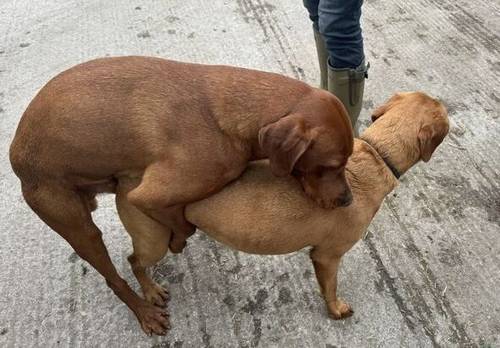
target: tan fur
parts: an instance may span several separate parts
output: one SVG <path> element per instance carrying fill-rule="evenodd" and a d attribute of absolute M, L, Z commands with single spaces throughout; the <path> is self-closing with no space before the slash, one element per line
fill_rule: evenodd
<path fill-rule="evenodd" d="M 346 174 L 352 190 L 353 202 L 350 206 L 329 210 L 320 208 L 304 195 L 298 182 L 292 177 L 278 178 L 272 175 L 272 168 L 267 161 L 259 161 L 251 164 L 241 177 L 213 196 L 187 206 L 186 211 L 187 220 L 214 239 L 237 250 L 258 254 L 283 254 L 293 252 L 308 246 L 313 247 L 311 257 L 319 283 L 331 317 L 339 319 L 353 314 L 350 306 L 336 296 L 337 280 L 336 276 L 340 259 L 362 236 L 387 195 L 399 183 L 383 160 L 381 155 L 403 173 L 420 160 L 424 159 L 436 149 L 448 132 L 448 121 L 446 109 L 437 101 L 422 93 L 399 93 L 377 111 L 376 121 L 354 142 L 354 151 L 346 167 Z M 149 233 L 147 222 L 143 221 L 134 230 L 128 229 L 135 244 Z M 151 252 L 157 255 L 159 241 L 149 243 L 143 243 L 138 251 L 142 255 Z M 116 196 L 118 207 L 131 205 L 124 194 Z M 420 146 L 422 142 L 432 144 L 430 148 Z"/>
<path fill-rule="evenodd" d="M 24 198 L 42 220 L 69 242 L 76 252 L 102 274 L 111 288 L 134 312 L 147 333 L 164 334 L 168 325 L 165 311 L 138 297 L 118 274 L 110 259 L 101 237 L 101 232 L 92 221 L 91 211 L 96 209 L 95 194 L 103 192 L 125 192 L 131 206 L 120 208 L 120 215 L 128 229 L 134 229 L 137 215 L 144 214 L 146 222 L 137 224 L 152 231 L 149 238 L 159 238 L 161 245 L 158 254 L 165 253 L 165 240 L 173 252 L 180 252 L 195 227 L 184 219 L 184 206 L 215 193 L 241 174 L 249 161 L 269 157 L 277 175 L 293 174 L 301 180 L 305 192 L 319 204 L 330 208 L 349 204 L 351 195 L 344 173 L 344 168 L 353 146 L 352 131 L 345 108 L 335 96 L 296 80 L 275 74 L 233 67 L 190 64 L 149 57 L 120 57 L 99 59 L 78 65 L 60 74 L 46 84 L 32 101 L 23 115 L 10 149 L 11 165 L 21 181 Z M 166 294 L 146 277 L 144 268 L 157 260 L 156 253 L 143 254 L 136 251 L 130 259 L 135 274 L 140 278 L 146 298 L 157 304 L 163 304 Z M 137 241 L 133 246 L 140 250 L 142 241 Z"/>

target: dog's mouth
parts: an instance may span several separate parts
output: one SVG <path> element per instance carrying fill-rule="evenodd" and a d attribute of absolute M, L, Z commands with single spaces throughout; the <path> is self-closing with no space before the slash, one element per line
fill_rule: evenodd
<path fill-rule="evenodd" d="M 306 190 L 304 190 L 304 192 L 308 198 L 315 202 L 316 204 L 322 208 L 327 209 L 333 209 L 343 207 L 347 207 L 352 204 L 353 200 L 352 194 L 347 194 L 339 198 L 333 199 L 327 199 L 319 197 Z"/>
<path fill-rule="evenodd" d="M 305 180 L 304 176 L 299 176 L 298 178 L 301 183 L 302 188 L 307 197 L 313 201 L 322 208 L 327 209 L 333 209 L 339 207 L 347 207 L 352 203 L 353 199 L 352 192 L 348 189 L 344 191 L 341 195 L 333 199 L 327 196 L 317 194 L 322 190 L 313 189 L 307 180 Z"/>
<path fill-rule="evenodd" d="M 333 209 L 339 206 L 336 200 L 326 200 L 320 199 L 315 202 L 321 207 L 325 209 Z"/>
<path fill-rule="evenodd" d="M 311 193 L 304 190 L 304 192 L 309 199 L 310 199 L 323 209 L 333 209 L 341 206 L 339 201 L 337 200 L 339 199 L 325 199 L 312 194 Z"/>

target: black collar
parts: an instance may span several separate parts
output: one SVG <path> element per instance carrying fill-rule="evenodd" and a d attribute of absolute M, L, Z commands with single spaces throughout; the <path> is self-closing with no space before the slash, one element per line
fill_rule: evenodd
<path fill-rule="evenodd" d="M 374 146 L 371 142 L 366 139 L 362 137 L 359 137 L 359 139 L 365 142 L 373 148 L 379 155 L 382 159 L 386 165 L 391 171 L 396 178 L 397 179 L 399 179 L 401 175 L 401 174 L 391 163 L 387 158 L 381 155 L 376 146 Z"/>

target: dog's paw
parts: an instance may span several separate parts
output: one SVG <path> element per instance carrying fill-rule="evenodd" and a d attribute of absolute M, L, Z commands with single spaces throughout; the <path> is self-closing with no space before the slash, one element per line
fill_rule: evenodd
<path fill-rule="evenodd" d="M 147 335 L 151 336 L 153 333 L 157 335 L 165 335 L 170 327 L 169 318 L 167 311 L 163 308 L 156 306 L 145 301 L 134 311 L 140 323 L 143 330 Z"/>
<path fill-rule="evenodd" d="M 159 306 L 164 307 L 169 299 L 169 294 L 167 290 L 158 284 L 152 281 L 151 285 L 144 289 L 143 290 L 144 296 L 146 300 L 147 301 L 152 304 Z"/>
<path fill-rule="evenodd" d="M 346 303 L 342 300 L 341 299 L 337 299 L 336 301 L 329 302 L 328 305 L 329 317 L 335 320 L 343 319 L 351 316 L 354 312 L 350 306 L 350 305 Z"/>

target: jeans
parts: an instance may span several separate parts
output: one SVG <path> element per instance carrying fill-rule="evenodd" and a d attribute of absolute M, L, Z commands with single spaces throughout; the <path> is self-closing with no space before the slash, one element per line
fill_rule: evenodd
<path fill-rule="evenodd" d="M 305 6 L 309 13 L 309 17 L 313 23 L 313 28 L 320 32 L 325 42 L 326 48 L 329 54 L 329 63 L 333 68 L 340 69 L 349 68 L 354 69 L 360 65 L 364 60 L 363 41 L 362 32 L 360 24 L 361 8 L 364 0 L 303 0 Z"/>

